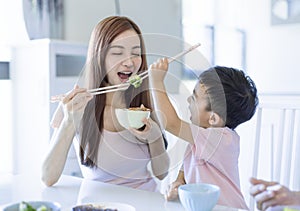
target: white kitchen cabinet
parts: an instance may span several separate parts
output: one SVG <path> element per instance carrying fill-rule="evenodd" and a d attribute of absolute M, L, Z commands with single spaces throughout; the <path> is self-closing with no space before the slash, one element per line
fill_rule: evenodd
<path fill-rule="evenodd" d="M 22 173 L 30 171 L 41 172 L 41 163 L 49 147 L 49 143 L 52 131 L 49 123 L 58 103 L 50 103 L 50 96 L 64 93 L 72 89 L 77 80 L 84 65 L 87 51 L 87 45 L 57 40 L 42 39 L 40 40 L 33 40 L 14 48 L 12 55 L 11 70 L 13 101 L 13 120 L 14 124 L 13 129 L 13 147 L 14 145 L 13 155 L 14 159 L 13 164 L 13 173 Z M 80 175 L 80 170 L 76 158 L 75 150 L 71 148 L 65 168 L 63 173 L 74 175 Z"/>

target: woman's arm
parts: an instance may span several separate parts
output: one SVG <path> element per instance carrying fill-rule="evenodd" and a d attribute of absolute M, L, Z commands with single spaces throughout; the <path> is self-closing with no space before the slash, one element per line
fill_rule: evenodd
<path fill-rule="evenodd" d="M 168 172 L 169 164 L 170 162 L 169 157 L 166 151 L 165 146 L 164 140 L 163 136 L 160 136 L 157 140 L 149 143 L 148 145 L 151 158 L 151 165 L 153 173 L 157 178 L 161 180 L 165 178 L 167 176 Z"/>
<path fill-rule="evenodd" d="M 142 131 L 132 128 L 130 129 L 131 133 L 135 135 L 137 139 L 138 139 L 143 143 L 147 144 L 148 146 L 151 159 L 151 166 L 153 174 L 159 179 L 161 180 L 168 174 L 169 164 L 169 157 L 167 151 L 166 153 L 165 142 L 162 133 L 161 129 L 156 122 L 151 119 L 152 118 L 146 119 L 146 118 L 142 121 L 145 125 L 144 130 Z"/>
<path fill-rule="evenodd" d="M 66 94 L 60 105 L 63 109 L 63 119 L 58 128 L 54 132 L 52 136 L 50 145 L 50 149 L 44 160 L 42 167 L 42 180 L 47 186 L 51 186 L 57 182 L 61 175 L 64 168 L 67 157 L 73 138 L 75 134 L 75 127 L 74 122 L 80 122 L 85 108 L 87 103 L 93 98 L 86 90 L 87 89 L 80 88 L 76 85 L 73 90 Z"/>
<path fill-rule="evenodd" d="M 42 180 L 47 186 L 51 186 L 57 182 L 61 175 L 64 168 L 68 153 L 75 133 L 75 129 L 73 123 L 74 122 L 70 122 L 63 120 L 59 128 L 55 130 L 51 139 L 50 148 L 50 150 L 46 156 L 42 166 Z"/>

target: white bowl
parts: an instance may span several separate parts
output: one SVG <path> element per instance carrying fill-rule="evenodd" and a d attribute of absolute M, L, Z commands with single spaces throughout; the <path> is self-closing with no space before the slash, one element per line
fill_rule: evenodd
<path fill-rule="evenodd" d="M 46 206 L 48 210 L 55 211 L 60 211 L 61 209 L 61 205 L 55 202 L 43 201 L 24 201 L 29 204 L 35 209 L 37 209 L 42 206 Z M 4 207 L 3 211 L 19 211 L 19 207 L 21 202 L 17 203 L 16 203 L 8 205 Z"/>
<path fill-rule="evenodd" d="M 219 198 L 220 193 L 220 189 L 219 187 L 215 185 L 202 183 L 197 183 L 199 184 L 187 184 L 179 186 L 178 191 L 180 201 L 184 208 L 188 211 L 211 211 L 216 204 Z"/>
<path fill-rule="evenodd" d="M 150 116 L 150 110 L 144 111 L 140 110 L 122 109 L 115 109 L 115 113 L 119 123 L 121 124 L 121 126 L 127 129 L 132 128 L 136 128 L 136 129 L 140 128 L 145 124 L 141 121 L 145 118 L 149 118 Z"/>

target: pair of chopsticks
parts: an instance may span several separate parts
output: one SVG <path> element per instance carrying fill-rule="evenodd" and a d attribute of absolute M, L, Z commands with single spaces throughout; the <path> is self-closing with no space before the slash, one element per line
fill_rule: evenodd
<path fill-rule="evenodd" d="M 130 83 L 128 79 L 126 82 L 121 84 L 109 86 L 107 87 L 102 87 L 88 90 L 89 93 L 93 95 L 97 95 L 106 93 L 118 91 L 122 90 L 126 90 L 131 85 L 133 85 L 139 81 L 137 81 Z M 198 44 L 194 45 L 178 54 L 173 57 L 169 58 L 168 61 L 169 64 L 179 58 L 188 53 L 192 51 L 201 45 L 200 43 L 196 43 Z M 51 102 L 57 102 L 62 100 L 65 96 L 65 94 L 61 94 L 63 95 L 59 95 L 53 96 L 51 98 Z M 137 80 L 141 81 L 146 78 L 148 77 L 148 69 L 137 76 L 141 77 Z"/>
<path fill-rule="evenodd" d="M 109 86 L 107 87 L 103 87 L 87 90 L 93 95 L 97 95 L 106 93 L 111 92 L 119 91 L 122 90 L 126 90 L 131 85 L 133 85 L 139 81 L 136 81 L 132 83 L 128 82 L 130 81 L 128 79 L 126 82 L 121 84 Z M 142 81 L 142 80 L 148 77 L 148 71 L 145 71 L 137 75 L 141 78 L 138 79 Z"/>

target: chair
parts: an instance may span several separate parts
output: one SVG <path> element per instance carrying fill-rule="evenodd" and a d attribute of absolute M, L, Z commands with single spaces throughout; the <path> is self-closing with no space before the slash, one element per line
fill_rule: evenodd
<path fill-rule="evenodd" d="M 262 95 L 260 98 L 260 102 L 256 114 L 256 125 L 254 141 L 254 149 L 252 169 L 252 176 L 267 180 L 276 181 L 294 190 L 300 190 L 300 95 Z M 255 203 L 252 197 L 250 197 L 250 210 L 255 210 Z"/>

